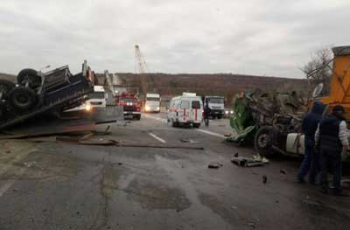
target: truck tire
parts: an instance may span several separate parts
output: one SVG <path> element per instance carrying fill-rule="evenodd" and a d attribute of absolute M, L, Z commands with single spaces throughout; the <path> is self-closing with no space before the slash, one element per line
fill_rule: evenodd
<path fill-rule="evenodd" d="M 22 111 L 28 110 L 34 107 L 37 101 L 37 99 L 36 95 L 34 91 L 28 88 L 21 86 L 13 89 L 12 90 L 9 95 L 10 104 L 16 109 Z"/>
<path fill-rule="evenodd" d="M 199 128 L 201 126 L 200 122 L 199 124 L 193 124 L 194 129 L 195 128 Z"/>
<path fill-rule="evenodd" d="M 22 69 L 17 76 L 17 83 L 22 86 L 25 86 L 28 82 L 29 87 L 32 89 L 34 89 L 40 86 L 41 84 L 41 76 L 39 76 L 37 71 L 33 69 Z"/>
<path fill-rule="evenodd" d="M 270 156 L 274 154 L 274 152 L 272 148 L 274 138 L 274 134 L 273 129 L 272 127 L 264 126 L 263 125 L 256 133 L 254 139 L 254 146 L 257 153 L 263 156 Z"/>
<path fill-rule="evenodd" d="M 9 93 L 15 86 L 16 85 L 12 82 L 7 80 L 0 79 L 0 99 L 6 99 L 9 94 Z"/>
<path fill-rule="evenodd" d="M 1 102 L 0 103 L 0 120 L 2 120 L 6 117 L 7 113 L 7 108 L 5 103 Z"/>
<path fill-rule="evenodd" d="M 170 119 L 169 121 L 169 125 L 172 127 L 178 127 L 178 123 L 176 121 L 175 123 L 173 119 Z"/>
<path fill-rule="evenodd" d="M 222 119 L 222 115 L 218 115 L 217 117 L 218 119 Z"/>
<path fill-rule="evenodd" d="M 137 120 L 141 120 L 141 115 L 135 115 L 135 117 Z"/>

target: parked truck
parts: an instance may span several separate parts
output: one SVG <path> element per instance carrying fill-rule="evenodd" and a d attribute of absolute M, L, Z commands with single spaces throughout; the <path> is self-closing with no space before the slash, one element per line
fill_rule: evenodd
<path fill-rule="evenodd" d="M 215 118 L 222 119 L 225 115 L 225 110 L 224 97 L 220 96 L 206 96 L 203 103 L 208 102 L 208 105 L 210 109 L 210 115 L 208 115 L 214 119 Z"/>
<path fill-rule="evenodd" d="M 144 111 L 147 112 L 154 112 L 159 113 L 160 111 L 160 107 L 161 99 L 159 94 L 151 93 L 147 93 L 146 96 L 144 107 Z"/>
<path fill-rule="evenodd" d="M 78 106 L 82 104 L 86 98 L 86 95 L 93 91 L 93 87 L 95 80 L 94 75 L 91 70 L 86 61 L 84 61 L 81 72 L 77 74 L 72 74 L 67 65 L 45 73 L 31 69 L 23 69 L 17 76 L 16 83 L 4 80 L 0 80 L 0 130 L 4 129 L 31 118 L 47 113 L 60 113 L 64 111 Z"/>

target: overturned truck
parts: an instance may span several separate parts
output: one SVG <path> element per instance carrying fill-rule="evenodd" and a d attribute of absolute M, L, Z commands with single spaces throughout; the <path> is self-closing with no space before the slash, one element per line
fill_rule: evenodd
<path fill-rule="evenodd" d="M 271 94 L 263 93 L 258 91 L 251 94 L 243 93 L 236 98 L 234 107 L 235 115 L 230 119 L 230 123 L 237 133 L 235 137 L 227 139 L 229 141 L 243 144 L 253 140 L 256 151 L 262 155 L 269 155 L 277 153 L 281 153 L 285 155 L 298 155 L 304 153 L 304 136 L 301 132 L 301 122 L 304 115 L 313 105 L 316 100 L 327 106 L 323 114 L 327 114 L 335 105 L 339 104 L 345 107 L 346 111 L 346 117 L 348 124 L 350 120 L 350 46 L 344 46 L 342 47 L 333 47 L 334 58 L 320 67 L 313 71 L 317 71 L 324 69 L 330 69 L 332 72 L 332 78 L 330 84 L 330 95 L 322 97 L 320 97 L 323 87 L 322 83 L 316 87 L 312 94 L 306 102 L 295 92 L 285 94 L 277 93 Z M 343 160 L 350 161 L 349 153 L 343 152 Z"/>
<path fill-rule="evenodd" d="M 5 80 L 0 80 L 0 131 L 41 114 L 50 113 L 56 114 L 68 109 L 73 108 L 83 103 L 87 94 L 93 91 L 93 85 L 95 81 L 94 75 L 85 61 L 82 66 L 82 72 L 73 75 L 70 71 L 67 65 L 45 73 L 31 69 L 23 69 L 17 76 L 17 83 Z"/>
<path fill-rule="evenodd" d="M 258 90 L 253 93 L 243 93 L 236 97 L 234 108 L 235 114 L 230 120 L 230 125 L 237 131 L 237 136 L 229 138 L 228 141 L 243 144 L 253 142 L 256 150 L 259 154 L 267 156 L 277 152 L 281 152 L 286 153 L 287 137 L 289 133 L 298 133 L 300 130 L 302 117 L 306 110 L 305 104 L 302 98 L 298 96 L 296 92 L 286 93 L 265 93 Z"/>

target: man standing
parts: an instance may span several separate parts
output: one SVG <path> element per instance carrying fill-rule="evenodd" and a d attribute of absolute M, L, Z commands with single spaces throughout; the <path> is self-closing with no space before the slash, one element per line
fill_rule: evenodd
<path fill-rule="evenodd" d="M 206 126 L 208 127 L 209 125 L 209 118 L 211 110 L 209 106 L 209 98 L 206 98 L 205 102 L 204 111 L 204 121 Z"/>
<path fill-rule="evenodd" d="M 342 173 L 342 153 L 343 149 L 350 150 L 348 138 L 348 134 L 347 125 L 344 118 L 345 112 L 344 107 L 340 105 L 336 105 L 333 109 L 331 114 L 327 116 L 322 119 L 317 130 L 315 134 L 315 146 L 320 149 L 321 153 L 321 178 L 322 192 L 328 194 L 329 186 L 328 188 L 327 173 L 328 167 L 330 166 L 332 170 L 333 174 L 334 195 L 342 195 L 341 181 Z"/>
<path fill-rule="evenodd" d="M 319 153 L 314 152 L 315 140 L 315 133 L 317 129 L 318 125 L 322 118 L 322 115 L 325 109 L 325 105 L 319 102 L 315 102 L 311 110 L 305 117 L 302 124 L 302 130 L 305 136 L 305 152 L 303 160 L 298 172 L 297 179 L 299 183 L 305 183 L 304 178 L 310 169 L 309 179 L 309 183 L 314 184 L 316 183 L 316 177 L 320 170 L 320 162 Z"/>

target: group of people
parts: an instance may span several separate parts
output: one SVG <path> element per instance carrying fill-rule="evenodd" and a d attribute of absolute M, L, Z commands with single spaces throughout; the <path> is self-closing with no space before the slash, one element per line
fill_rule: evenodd
<path fill-rule="evenodd" d="M 309 184 L 317 185 L 320 182 L 323 194 L 329 194 L 330 192 L 328 181 L 328 174 L 329 168 L 333 176 L 333 195 L 344 195 L 341 187 L 342 167 L 342 151 L 350 151 L 349 141 L 348 139 L 349 135 L 345 118 L 345 110 L 343 106 L 339 105 L 333 106 L 331 114 L 324 116 L 323 115 L 326 108 L 325 105 L 319 102 L 315 102 L 312 109 L 305 117 L 302 124 L 303 133 L 305 134 L 305 151 L 304 158 L 298 172 L 297 179 L 300 184 L 305 182 L 305 177 L 309 172 Z M 320 175 L 320 181 L 317 181 L 317 176 Z"/>

